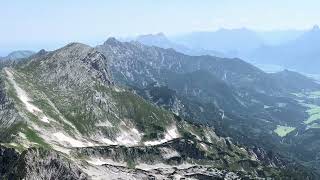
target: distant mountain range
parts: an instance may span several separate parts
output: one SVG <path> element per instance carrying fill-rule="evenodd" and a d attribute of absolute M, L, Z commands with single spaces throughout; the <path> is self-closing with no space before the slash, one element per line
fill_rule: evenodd
<path fill-rule="evenodd" d="M 257 32 L 257 33 L 261 39 L 265 42 L 265 44 L 274 46 L 275 45 L 279 45 L 288 42 L 297 38 L 307 31 L 305 30 L 273 30 L 268 31 L 262 31 Z"/>
<path fill-rule="evenodd" d="M 307 74 L 320 74 L 317 68 L 319 61 L 320 55 L 318 51 L 320 36 L 320 30 L 316 24 L 311 30 L 292 30 L 256 31 L 245 28 L 235 29 L 227 29 L 223 28 L 215 31 L 194 32 L 190 33 L 172 36 L 167 36 L 163 33 L 140 35 L 133 38 L 129 38 L 122 40 L 127 42 L 136 41 L 146 45 L 159 47 L 167 49 L 170 48 L 182 53 L 193 56 L 208 55 L 220 57 L 233 58 L 237 57 L 258 65 L 268 71 L 277 71 L 280 69 L 288 69 L 301 72 Z M 6 57 L 0 57 L 0 60 L 6 60 L 27 57 L 35 53 L 31 51 L 17 51 L 10 54 Z"/>
<path fill-rule="evenodd" d="M 304 33 L 298 37 L 298 38 L 276 46 L 262 46 L 257 49 L 251 53 L 247 58 L 256 63 L 275 64 L 280 65 L 284 67 L 296 70 L 301 72 L 313 74 L 320 74 L 319 68 L 320 66 L 320 50 L 319 52 L 320 44 L 320 30 L 318 26 L 314 26 L 311 30 Z"/>
<path fill-rule="evenodd" d="M 159 34 L 155 34 L 141 35 L 133 39 L 133 40 L 141 43 L 146 45 L 159 47 L 164 48 L 166 49 L 171 48 L 179 52 L 190 55 L 210 55 L 215 56 L 222 57 L 226 56 L 222 53 L 214 50 L 209 50 L 202 48 L 191 48 L 187 46 L 179 44 L 180 43 L 174 42 L 173 42 L 166 37 L 163 33 L 157 33 Z"/>
<path fill-rule="evenodd" d="M 10 60 L 14 60 L 18 59 L 25 58 L 29 57 L 35 53 L 36 52 L 25 50 L 20 50 L 18 51 L 14 51 L 9 54 L 8 55 L 4 57 L 0 57 L 0 60 L 3 61 Z"/>
<path fill-rule="evenodd" d="M 179 52 L 190 55 L 211 55 L 221 57 L 236 57 L 241 58 L 249 62 L 261 65 L 260 67 L 272 67 L 281 66 L 281 67 L 309 74 L 319 74 L 317 67 L 319 64 L 320 53 L 318 53 L 318 47 L 320 47 L 320 30 L 316 24 L 311 30 L 284 30 L 259 32 L 244 28 L 238 29 L 221 29 L 211 32 L 193 32 L 182 35 L 166 37 L 163 33 L 144 35 L 139 36 L 133 39 L 145 45 L 157 46 L 164 48 L 172 48 Z"/>
<path fill-rule="evenodd" d="M 231 57 L 241 57 L 241 55 L 250 52 L 254 49 L 264 44 L 263 40 L 259 36 L 256 32 L 245 28 L 240 29 L 220 29 L 216 31 L 212 32 L 194 32 L 187 34 L 181 36 L 175 37 L 175 41 L 193 48 L 201 48 L 205 49 L 214 50 L 224 53 Z"/>
<path fill-rule="evenodd" d="M 135 38 L 131 38 L 131 40 L 135 40 L 143 44 L 151 46 L 155 46 L 165 48 L 172 48 L 180 52 L 191 55 L 213 55 L 221 57 L 239 57 L 247 52 L 249 52 L 256 48 L 257 48 L 264 44 L 262 38 L 255 32 L 248 29 L 243 28 L 241 29 L 221 29 L 217 31 L 211 32 L 194 32 L 182 35 L 166 37 L 163 33 L 143 35 L 138 36 Z"/>

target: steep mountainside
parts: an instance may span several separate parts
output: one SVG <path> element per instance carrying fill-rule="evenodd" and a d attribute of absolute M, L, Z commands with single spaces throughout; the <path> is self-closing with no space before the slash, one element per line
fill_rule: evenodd
<path fill-rule="evenodd" d="M 239 59 L 225 59 L 208 56 L 188 56 L 171 50 L 167 50 L 155 47 L 150 47 L 135 43 L 122 43 L 114 39 L 110 39 L 102 45 L 97 47 L 111 62 L 111 69 L 115 78 L 118 82 L 140 88 L 144 88 L 151 84 L 156 83 L 161 86 L 166 85 L 171 89 L 176 91 L 180 95 L 195 99 L 203 103 L 210 103 L 217 109 L 227 112 L 232 112 L 238 116 L 246 116 L 250 113 L 252 117 L 257 117 L 263 119 L 267 122 L 271 121 L 276 123 L 275 128 L 279 122 L 300 124 L 301 119 L 305 119 L 304 108 L 296 102 L 282 96 L 299 91 L 308 90 L 310 91 L 320 89 L 320 85 L 306 78 L 304 84 L 297 85 L 294 73 L 290 73 L 283 77 L 279 82 L 278 74 L 268 74 L 249 64 Z M 283 115 L 289 111 L 294 114 L 290 120 L 284 119 Z M 290 106 L 281 106 L 289 102 Z M 282 84 L 281 80 L 287 81 Z M 300 108 L 300 112 L 295 110 Z M 280 111 L 275 109 L 281 109 Z"/>
<path fill-rule="evenodd" d="M 285 70 L 280 72 L 274 73 L 269 74 L 272 76 L 273 76 L 274 81 L 275 81 L 285 89 L 289 89 L 293 92 L 306 91 L 311 91 L 318 90 L 319 88 L 319 84 L 317 83 L 312 79 L 294 71 Z"/>
<path fill-rule="evenodd" d="M 256 91 L 275 94 L 283 91 L 290 92 L 294 92 L 294 90 L 283 88 L 281 84 L 275 82 L 273 76 L 239 59 L 231 59 L 208 56 L 190 56 L 179 53 L 173 50 L 146 46 L 136 42 L 126 43 L 119 42 L 114 38 L 109 38 L 103 45 L 97 46 L 97 50 L 101 52 L 109 59 L 111 59 L 111 68 L 116 70 L 114 76 L 118 79 L 129 82 L 134 82 L 140 86 L 143 86 L 150 83 L 150 82 L 159 81 L 166 72 L 163 71 L 168 71 L 179 74 L 193 72 L 199 70 L 204 70 L 208 71 L 218 78 L 230 85 L 240 88 L 250 88 Z M 311 88 L 315 88 L 301 86 L 300 89 Z M 313 82 L 316 86 L 317 84 Z"/>
<path fill-rule="evenodd" d="M 304 76 L 287 70 L 279 73 L 269 74 L 239 59 L 218 58 L 209 56 L 189 56 L 170 50 L 154 47 L 145 46 L 138 43 L 122 43 L 114 39 L 110 39 L 96 48 L 110 60 L 110 66 L 116 82 L 129 86 L 135 90 L 146 99 L 171 111 L 193 122 L 213 125 L 218 135 L 231 136 L 234 140 L 251 145 L 262 145 L 266 148 L 282 154 L 290 159 L 295 159 L 307 165 L 311 159 L 303 158 L 307 155 L 315 159 L 315 149 L 310 150 L 308 146 L 301 145 L 301 151 L 293 152 L 298 142 L 305 144 L 298 139 L 311 137 L 310 141 L 317 136 L 308 134 L 316 130 L 317 125 L 310 126 L 310 122 L 318 122 L 318 106 L 304 96 L 311 95 L 317 97 L 320 86 L 315 81 Z"/>
<path fill-rule="evenodd" d="M 233 143 L 230 139 L 217 136 L 213 128 L 188 122 L 173 114 L 146 101 L 133 92 L 115 85 L 109 67 L 109 59 L 94 49 L 86 45 L 77 43 L 72 43 L 62 48 L 51 52 L 42 51 L 12 67 L 7 67 L 2 70 L 1 77 L 1 107 L 0 111 L 1 119 L 0 133 L 2 137 L 0 150 L 1 178 L 18 179 L 48 179 L 52 178 L 67 179 L 140 179 L 192 178 L 197 179 L 230 179 L 268 177 L 278 178 L 283 177 L 307 177 L 312 178 L 316 176 L 303 168 L 281 159 L 277 154 L 268 154 L 268 151 L 247 148 Z M 294 172 L 295 167 L 299 169 L 298 173 Z"/>

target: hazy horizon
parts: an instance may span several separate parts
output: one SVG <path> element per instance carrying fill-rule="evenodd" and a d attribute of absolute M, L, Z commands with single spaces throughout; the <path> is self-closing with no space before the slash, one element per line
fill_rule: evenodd
<path fill-rule="evenodd" d="M 162 32 L 168 35 L 173 35 L 197 31 L 214 31 L 221 28 L 234 29 L 243 28 L 243 27 L 257 31 L 290 30 L 302 30 L 309 29 L 314 25 L 320 23 L 320 13 L 317 8 L 320 4 L 318 1 L 310 1 L 307 3 L 299 1 L 283 1 L 279 2 L 275 0 L 264 2 L 249 0 L 239 2 L 230 0 L 224 1 L 213 1 L 205 0 L 200 2 L 192 0 L 187 2 L 181 0 L 147 1 L 149 0 L 133 1 L 124 0 L 116 1 L 74 1 L 76 0 L 64 1 L 60 0 L 47 2 L 32 0 L 29 1 L 5 0 L 0 2 L 1 9 L 0 14 L 1 26 L 6 28 L 0 28 L 0 56 L 6 55 L 11 51 L 23 49 L 30 50 L 38 50 L 42 48 L 49 49 L 54 49 L 70 42 L 81 42 L 93 45 L 100 43 L 112 36 L 119 37 L 135 36 L 141 34 L 149 34 Z"/>

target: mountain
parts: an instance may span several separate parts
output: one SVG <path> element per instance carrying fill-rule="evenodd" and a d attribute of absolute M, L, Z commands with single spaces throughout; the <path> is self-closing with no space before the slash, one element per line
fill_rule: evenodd
<path fill-rule="evenodd" d="M 211 50 L 207 50 L 200 48 L 190 48 L 171 41 L 162 33 L 157 33 L 159 34 L 153 34 L 141 35 L 137 37 L 136 37 L 135 41 L 137 41 L 145 45 L 152 46 L 160 47 L 166 49 L 172 48 L 173 49 L 179 52 L 190 55 L 209 55 L 222 57 L 226 56 L 224 54 L 217 51 Z"/>
<path fill-rule="evenodd" d="M 278 73 L 266 73 L 240 59 L 221 58 L 209 56 L 190 56 L 168 49 L 146 46 L 136 42 L 120 42 L 111 37 L 103 44 L 96 47 L 98 51 L 104 54 L 110 61 L 110 66 L 115 82 L 130 87 L 147 100 L 167 109 L 191 122 L 214 127 L 217 135 L 230 137 L 237 142 L 251 146 L 258 145 L 281 154 L 290 159 L 306 165 L 311 168 L 308 164 L 316 157 L 316 148 L 310 148 L 304 144 L 316 140 L 318 123 L 318 100 L 316 100 L 320 85 L 313 80 L 294 72 L 286 70 Z M 299 152 L 294 150 L 299 143 Z M 307 139 L 311 138 L 303 143 L 300 138 Z M 316 98 L 311 101 L 311 97 Z"/>
<path fill-rule="evenodd" d="M 304 33 L 305 33 L 305 30 L 293 30 L 287 29 L 289 30 L 280 30 L 262 31 L 257 31 L 257 33 L 264 42 L 269 45 L 278 45 L 283 44 L 296 39 Z"/>
<path fill-rule="evenodd" d="M 12 60 L 20 59 L 29 57 L 35 53 L 33 51 L 21 50 L 19 51 L 14 51 L 9 54 L 5 57 L 0 57 L 0 59 L 1 61 Z"/>
<path fill-rule="evenodd" d="M 155 46 L 165 48 L 169 48 L 176 47 L 178 49 L 182 48 L 182 49 L 186 48 L 186 47 L 173 43 L 162 33 L 157 33 L 159 34 L 153 34 L 141 35 L 137 37 L 136 38 L 135 40 L 143 44 L 151 46 Z M 174 49 L 176 48 L 172 48 Z"/>
<path fill-rule="evenodd" d="M 301 166 L 293 164 L 277 155 L 258 147 L 252 148 L 233 143 L 231 139 L 218 136 L 215 132 L 213 127 L 193 123 L 182 118 L 145 100 L 134 91 L 116 84 L 111 68 L 115 65 L 112 58 L 113 54 L 106 56 L 102 54 L 95 49 L 81 43 L 72 43 L 54 51 L 41 51 L 34 55 L 15 64 L 2 69 L 0 83 L 0 115 L 1 119 L 0 124 L 1 145 L 0 150 L 0 178 L 5 179 L 142 179 L 165 179 L 170 178 L 215 179 L 264 178 L 317 177 L 313 173 Z M 120 43 L 111 39 L 108 43 Z M 217 85 L 223 83 L 217 79 Z M 130 55 L 129 47 L 126 52 Z M 118 49 L 113 49 L 116 54 Z"/>
<path fill-rule="evenodd" d="M 303 91 L 310 91 L 319 89 L 319 84 L 314 82 L 316 82 L 316 81 L 299 73 L 292 71 L 286 70 L 275 73 L 271 73 L 270 75 L 273 76 L 274 81 L 276 81 L 284 87 L 283 88 L 287 89 L 291 89 L 291 90 L 296 92 Z M 306 88 L 301 88 L 301 87 L 305 87 Z"/>
<path fill-rule="evenodd" d="M 281 83 L 277 82 L 272 74 L 266 73 L 252 65 L 238 58 L 222 58 L 210 56 L 191 56 L 180 53 L 170 49 L 164 49 L 153 46 L 146 46 L 140 43 L 134 42 L 122 42 L 118 41 L 114 38 L 109 38 L 104 44 L 96 47 L 98 51 L 104 54 L 111 62 L 111 68 L 115 77 L 121 81 L 129 83 L 133 82 L 141 87 L 154 82 L 160 83 L 166 79 L 168 72 L 179 74 L 189 73 L 200 70 L 209 71 L 214 76 L 229 85 L 239 88 L 249 88 L 258 92 L 276 94 L 287 92 L 294 93 L 292 89 L 283 87 Z M 314 90 L 320 86 L 311 79 L 308 80 L 312 86 L 300 86 L 298 90 L 307 89 Z"/>
<path fill-rule="evenodd" d="M 0 68 L 1 68 L 12 65 L 24 59 L 25 58 L 27 58 L 33 55 L 34 54 L 36 53 L 32 51 L 15 51 L 9 54 L 5 57 L 0 57 Z"/>
<path fill-rule="evenodd" d="M 122 43 L 112 38 L 106 41 L 103 45 L 97 47 L 98 51 L 102 52 L 111 62 L 111 69 L 117 82 L 142 89 L 153 83 L 164 85 L 189 99 L 191 98 L 204 104 L 198 108 L 200 109 L 211 104 L 217 112 L 223 112 L 235 114 L 238 116 L 248 115 L 261 118 L 268 122 L 273 121 L 275 124 L 269 127 L 274 129 L 280 121 L 285 124 L 289 123 L 300 124 L 301 119 L 304 119 L 305 115 L 303 111 L 303 107 L 293 100 L 288 99 L 285 95 L 306 90 L 313 91 L 319 89 L 320 85 L 315 82 L 311 79 L 305 78 L 306 82 L 298 87 L 291 88 L 298 85 L 293 81 L 287 81 L 286 85 L 277 79 L 277 75 L 266 73 L 255 67 L 239 59 L 232 59 L 220 58 L 209 56 L 188 56 L 172 50 L 168 50 L 155 47 L 150 47 L 137 43 Z M 281 117 L 289 110 L 295 115 L 291 117 L 290 121 L 286 118 Z M 280 113 L 264 107 L 274 106 L 283 109 Z M 283 104 L 284 102 L 292 104 L 292 106 L 284 107 L 279 107 L 278 104 Z M 282 80 L 290 79 L 290 76 L 284 76 Z M 262 123 L 259 121 L 255 121 L 253 117 L 251 120 L 255 123 Z M 201 121 L 207 121 L 205 118 Z M 301 111 L 293 111 L 298 109 Z M 308 86 L 303 85 L 308 84 Z"/>
<path fill-rule="evenodd" d="M 213 50 L 221 52 L 227 56 L 232 57 L 240 57 L 248 53 L 264 44 L 263 40 L 259 36 L 256 32 L 250 30 L 245 28 L 237 29 L 224 29 L 224 28 L 216 31 L 210 32 L 196 32 L 190 33 L 183 35 L 178 36 L 174 38 L 174 42 L 176 42 L 192 48 L 198 48 L 202 49 Z"/>
<path fill-rule="evenodd" d="M 320 46 L 319 42 L 320 38 L 320 31 L 318 26 L 314 26 L 312 29 L 304 33 L 296 39 L 276 46 L 263 46 L 254 51 L 248 58 L 254 62 L 262 64 L 273 64 L 280 65 L 284 67 L 289 69 L 293 69 L 302 72 L 312 74 L 318 74 L 317 66 L 319 66 L 319 58 L 318 47 Z"/>

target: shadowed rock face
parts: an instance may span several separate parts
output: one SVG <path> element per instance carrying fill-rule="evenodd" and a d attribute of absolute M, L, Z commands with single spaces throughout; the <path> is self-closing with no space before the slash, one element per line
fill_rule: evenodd
<path fill-rule="evenodd" d="M 7 148 L 2 146 L 0 146 L 0 177 L 2 178 L 6 176 L 13 170 L 17 163 L 20 156 L 15 150 L 11 148 Z"/>
<path fill-rule="evenodd" d="M 73 149 L 73 153 L 74 153 L 81 157 L 87 157 L 96 158 L 109 159 L 116 162 L 126 162 L 130 160 L 136 164 L 149 164 L 150 166 L 161 163 L 168 165 L 180 165 L 186 163 L 195 162 L 189 165 L 193 166 L 201 161 L 204 164 L 208 165 L 210 164 L 215 167 L 225 168 L 229 165 L 234 163 L 236 164 L 240 159 L 244 159 L 248 158 L 245 153 L 240 151 L 234 145 L 230 145 L 230 148 L 226 147 L 225 141 L 220 145 L 195 140 L 181 139 L 177 139 L 166 143 L 154 146 L 138 146 L 134 147 L 116 146 L 97 147 L 79 148 Z M 209 148 L 213 148 L 211 153 L 209 153 L 204 149 L 200 147 Z"/>
<path fill-rule="evenodd" d="M 0 146 L 0 162 L 1 166 L 0 168 L 1 172 L 0 176 L 1 178 L 16 179 L 60 179 L 79 180 L 77 179 L 85 180 L 87 175 L 83 172 L 75 165 L 71 162 L 56 152 L 48 151 L 41 148 L 32 148 L 24 151 L 20 154 L 13 149 Z"/>

